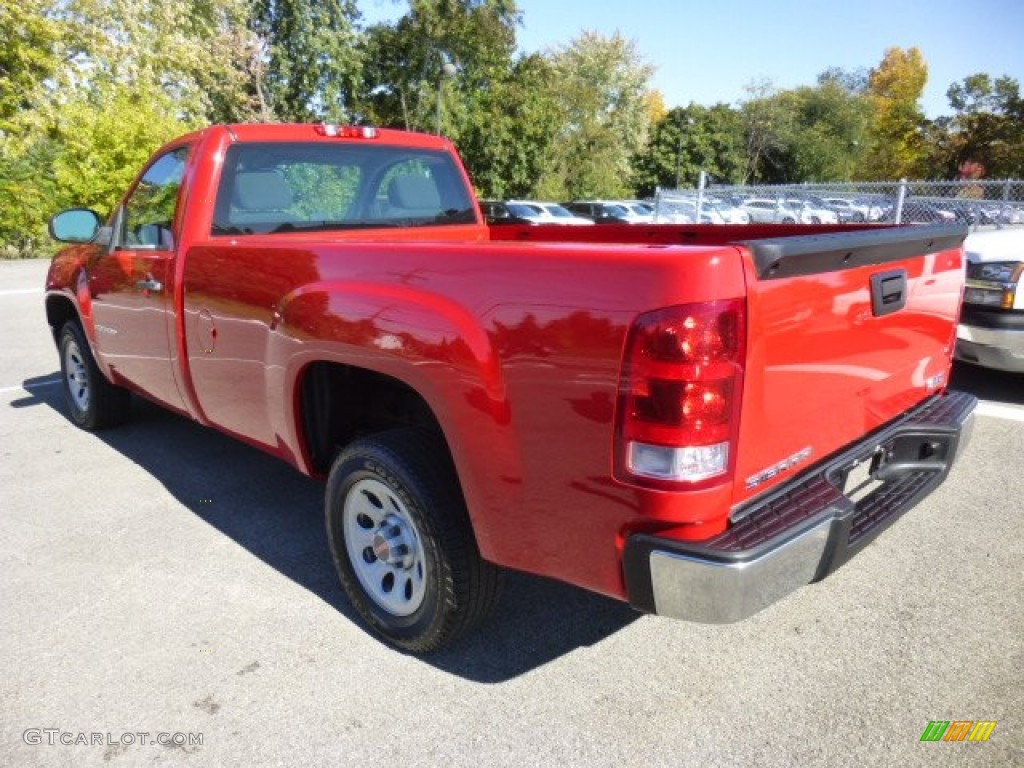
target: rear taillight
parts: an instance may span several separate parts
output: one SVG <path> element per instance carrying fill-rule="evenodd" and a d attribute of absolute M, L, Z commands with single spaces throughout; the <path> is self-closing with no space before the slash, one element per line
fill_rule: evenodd
<path fill-rule="evenodd" d="M 634 323 L 627 340 L 618 407 L 617 426 L 616 473 L 620 480 L 660 488 L 672 489 L 705 487 L 728 479 L 734 460 L 745 351 L 745 306 L 743 300 L 737 299 L 672 307 L 641 315 Z"/>

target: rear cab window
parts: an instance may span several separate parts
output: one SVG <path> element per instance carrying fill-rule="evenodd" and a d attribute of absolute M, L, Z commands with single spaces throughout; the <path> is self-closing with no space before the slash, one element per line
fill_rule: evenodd
<path fill-rule="evenodd" d="M 448 152 L 412 148 L 299 142 L 235 144 L 228 149 L 219 185 L 211 234 L 215 236 L 398 227 L 418 227 L 476 223 L 475 208 L 462 176 Z"/>

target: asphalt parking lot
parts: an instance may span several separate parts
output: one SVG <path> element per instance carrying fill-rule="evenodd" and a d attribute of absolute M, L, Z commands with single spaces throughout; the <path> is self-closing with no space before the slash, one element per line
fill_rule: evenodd
<path fill-rule="evenodd" d="M 445 653 L 422 660 L 394 652 L 364 633 L 345 601 L 332 568 L 322 522 L 321 486 L 264 454 L 142 402 L 127 427 L 95 435 L 77 430 L 65 417 L 56 380 L 58 362 L 42 309 L 43 262 L 0 262 L 0 623 L 0 765 L 389 766 L 591 766 L 1024 765 L 1024 378 L 957 368 L 953 383 L 984 398 L 970 450 L 947 483 L 839 572 L 738 625 L 703 626 L 638 615 L 617 602 L 538 578 L 511 574 L 497 615 L 482 631 Z M 924 743 L 919 740 L 930 720 L 985 720 L 998 722 L 987 743 Z"/>

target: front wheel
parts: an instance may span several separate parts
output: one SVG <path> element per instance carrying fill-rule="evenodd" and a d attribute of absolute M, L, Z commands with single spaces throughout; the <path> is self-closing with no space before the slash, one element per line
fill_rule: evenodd
<path fill-rule="evenodd" d="M 329 475 L 326 497 L 326 525 L 333 558 L 342 585 L 351 603 L 371 629 L 390 643 L 409 652 L 423 653 L 437 650 L 479 625 L 490 613 L 499 595 L 501 571 L 481 558 L 447 449 L 439 437 L 420 429 L 400 429 L 356 441 L 340 454 Z"/>
<path fill-rule="evenodd" d="M 127 420 L 130 410 L 130 392 L 108 382 L 99 369 L 80 326 L 75 322 L 68 322 L 62 327 L 59 337 L 59 348 L 63 389 L 70 416 L 73 422 L 84 429 L 95 430 L 117 425 Z"/>

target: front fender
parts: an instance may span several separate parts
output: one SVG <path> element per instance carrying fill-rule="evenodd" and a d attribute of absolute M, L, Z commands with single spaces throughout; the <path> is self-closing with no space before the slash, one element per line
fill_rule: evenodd
<path fill-rule="evenodd" d="M 48 271 L 45 288 L 46 293 L 45 302 L 47 318 L 56 344 L 60 329 L 67 320 L 75 319 L 79 322 L 92 349 L 94 359 L 104 376 L 111 379 L 111 372 L 101 355 L 97 354 L 97 329 L 93 313 L 92 296 L 86 266 L 90 245 L 67 247 L 55 256 Z"/>

